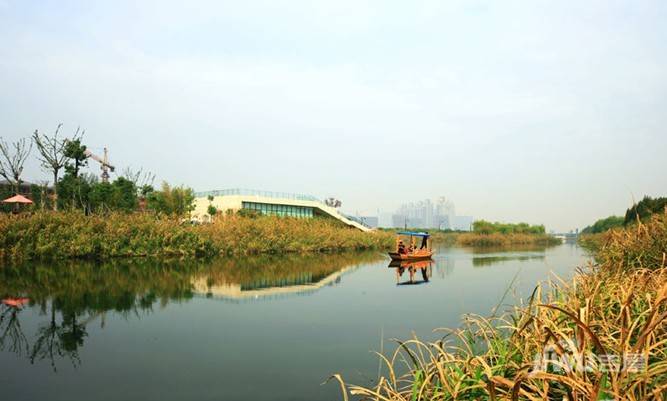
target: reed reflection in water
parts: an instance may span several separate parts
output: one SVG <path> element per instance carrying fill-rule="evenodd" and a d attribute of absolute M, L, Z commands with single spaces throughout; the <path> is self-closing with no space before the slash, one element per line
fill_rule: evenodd
<path fill-rule="evenodd" d="M 502 300 L 509 305 L 518 297 L 529 296 L 537 281 L 549 278 L 552 272 L 564 278 L 583 262 L 584 255 L 578 247 L 566 245 L 544 249 L 505 250 L 440 247 L 436 244 L 434 260 L 425 266 L 388 267 L 388 256 L 379 253 L 327 254 L 184 260 L 119 259 L 100 264 L 88 261 L 47 264 L 42 263 L 0 267 L 0 298 L 11 302 L 0 304 L 0 377 L 1 398 L 17 401 L 51 400 L 58 401 L 146 400 L 177 401 L 188 399 L 262 400 L 295 399 L 326 401 L 339 398 L 337 386 L 320 384 L 337 371 L 355 383 L 371 383 L 377 375 L 378 361 L 370 351 L 391 351 L 392 338 L 410 338 L 413 332 L 429 340 L 441 335 L 434 328 L 458 326 L 464 313 L 489 314 Z"/>
<path fill-rule="evenodd" d="M 5 302 L 0 303 L 0 350 L 27 357 L 33 363 L 46 360 L 56 372 L 58 359 L 67 359 L 76 367 L 81 363 L 79 351 L 88 335 L 87 326 L 97 321 L 104 328 L 108 311 L 127 317 L 139 318 L 151 312 L 157 304 L 162 309 L 170 303 L 185 302 L 199 295 L 218 298 L 233 302 L 265 300 L 292 295 L 307 295 L 326 285 L 335 285 L 340 282 L 342 274 L 364 264 L 382 260 L 382 256 L 374 252 L 365 253 L 298 256 L 264 256 L 237 258 L 191 259 L 114 259 L 101 263 L 90 261 L 62 261 L 55 263 L 37 263 L 5 266 L 0 269 L 0 296 Z M 42 318 L 33 336 L 27 336 L 21 322 L 21 314 L 27 308 L 36 309 Z M 20 305 L 13 305 L 11 301 L 20 297 L 26 301 Z"/>

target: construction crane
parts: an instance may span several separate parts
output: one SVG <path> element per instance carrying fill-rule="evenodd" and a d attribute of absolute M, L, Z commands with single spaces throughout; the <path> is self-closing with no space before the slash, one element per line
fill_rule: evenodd
<path fill-rule="evenodd" d="M 102 172 L 101 177 L 103 182 L 108 182 L 109 177 L 109 171 L 113 172 L 115 171 L 115 167 L 109 163 L 108 158 L 108 150 L 105 146 L 104 151 L 104 156 L 100 157 L 94 154 L 88 149 L 85 150 L 84 153 L 86 156 L 100 163 Z"/>

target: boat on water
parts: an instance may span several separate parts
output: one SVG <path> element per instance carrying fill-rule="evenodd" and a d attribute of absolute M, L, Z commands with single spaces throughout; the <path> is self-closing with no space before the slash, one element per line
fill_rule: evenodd
<path fill-rule="evenodd" d="M 397 261 L 410 261 L 427 260 L 431 259 L 433 255 L 432 246 L 432 242 L 430 239 L 430 235 L 426 232 L 399 231 L 397 234 L 395 251 L 388 253 L 392 260 Z M 416 245 L 417 239 L 421 239 L 420 245 Z M 405 236 L 407 243 L 402 240 Z"/>

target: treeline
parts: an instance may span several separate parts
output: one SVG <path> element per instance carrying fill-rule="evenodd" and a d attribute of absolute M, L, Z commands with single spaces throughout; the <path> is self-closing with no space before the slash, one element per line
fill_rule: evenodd
<path fill-rule="evenodd" d="M 81 171 L 87 166 L 92 155 L 86 145 L 82 144 L 84 132 L 78 129 L 70 138 L 60 138 L 61 123 L 52 135 L 43 134 L 36 130 L 30 138 L 23 138 L 10 144 L 0 138 L 0 176 L 6 180 L 6 185 L 0 185 L 0 196 L 4 199 L 22 192 L 33 201 L 32 210 L 81 210 L 86 213 L 131 212 L 138 210 L 150 210 L 160 214 L 181 217 L 185 216 L 193 209 L 195 196 L 193 190 L 182 186 L 172 187 L 164 182 L 159 190 L 153 187 L 154 175 L 140 171 L 134 172 L 128 168 L 112 182 Z M 27 189 L 21 177 L 24 164 L 34 147 L 38 152 L 37 157 L 42 168 L 53 177 L 53 183 L 50 187 L 47 182 L 32 184 Z M 0 210 L 7 212 L 17 210 L 15 206 L 1 205 Z M 112 170 L 111 166 L 105 165 L 105 169 Z M 103 174 L 108 178 L 106 170 Z"/>
<path fill-rule="evenodd" d="M 598 220 L 592 225 L 585 227 L 582 231 L 583 234 L 595 234 L 605 232 L 611 229 L 623 227 L 642 221 L 646 221 L 654 214 L 664 212 L 667 205 L 667 197 L 663 197 L 653 198 L 649 196 L 645 196 L 640 202 L 633 204 L 633 206 L 627 209 L 624 217 L 620 216 L 611 216 Z"/>
<path fill-rule="evenodd" d="M 624 221 L 624 217 L 618 216 L 609 216 L 609 217 L 597 220 L 593 225 L 585 227 L 582 231 L 582 234 L 592 234 L 605 232 L 613 228 L 622 227 L 625 225 Z"/>
<path fill-rule="evenodd" d="M 483 220 L 478 220 L 473 223 L 473 232 L 480 234 L 545 234 L 545 229 L 544 225 L 530 225 L 526 223 L 509 223 L 491 222 Z"/>

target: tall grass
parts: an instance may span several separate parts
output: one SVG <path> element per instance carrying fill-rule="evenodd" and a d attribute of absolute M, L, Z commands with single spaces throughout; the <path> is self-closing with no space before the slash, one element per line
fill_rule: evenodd
<path fill-rule="evenodd" d="M 524 245 L 553 245 L 560 244 L 562 240 L 546 234 L 534 234 L 512 233 L 507 234 L 499 233 L 484 234 L 482 233 L 462 233 L 457 236 L 456 241 L 458 245 L 471 247 L 488 246 L 501 246 Z"/>
<path fill-rule="evenodd" d="M 462 327 L 455 330 L 444 330 L 445 334 L 440 341 L 424 342 L 416 338 L 399 342 L 394 354 L 380 356 L 387 371 L 372 388 L 346 384 L 340 376 L 335 376 L 342 384 L 345 398 L 351 393 L 372 400 L 454 400 L 462 399 L 497 400 L 663 400 L 667 391 L 667 273 L 665 268 L 667 216 L 653 216 L 651 221 L 629 230 L 609 233 L 596 256 L 597 264 L 579 270 L 571 282 L 550 282 L 539 285 L 526 304 L 520 304 L 498 317 L 467 316 Z"/>
<path fill-rule="evenodd" d="M 352 250 L 377 249 L 387 249 L 393 245 L 393 235 L 379 231 L 369 233 L 345 226 L 334 220 L 321 218 L 303 219 L 285 217 L 259 216 L 251 218 L 235 215 L 216 218 L 213 223 L 197 227 L 196 231 L 202 236 L 211 240 L 216 248 L 222 253 L 227 254 L 314 252 Z"/>
<path fill-rule="evenodd" d="M 386 233 L 365 233 L 325 219 L 300 219 L 265 216 L 254 218 L 235 216 L 220 217 L 210 224 L 195 226 L 168 218 L 158 218 L 151 214 L 138 213 L 134 214 L 116 213 L 88 216 L 75 212 L 41 212 L 21 215 L 0 214 L 0 257 L 28 259 L 63 258 L 98 258 L 132 256 L 197 256 L 223 254 L 244 254 L 333 251 L 388 248 L 392 243 L 392 236 Z"/>
<path fill-rule="evenodd" d="M 411 229 L 414 231 L 428 231 L 431 235 L 433 241 L 445 246 L 452 246 L 457 245 L 467 247 L 490 247 L 488 246 L 501 247 L 524 245 L 547 246 L 561 244 L 561 240 L 550 235 L 542 233 L 514 232 L 494 232 L 490 233 L 484 232 L 452 232 L 454 231 Z M 380 231 L 394 233 L 398 230 L 393 229 L 389 230 L 385 229 Z"/>
<path fill-rule="evenodd" d="M 77 212 L 42 212 L 32 214 L 14 215 L 0 214 L 0 253 L 6 257 L 26 259 L 61 258 L 92 258 L 130 256 L 164 255 L 168 256 L 203 255 L 212 254 L 216 251 L 212 241 L 197 234 L 192 227 L 185 226 L 172 219 L 158 219 L 149 214 L 130 214 L 118 213 L 87 216 Z"/>

